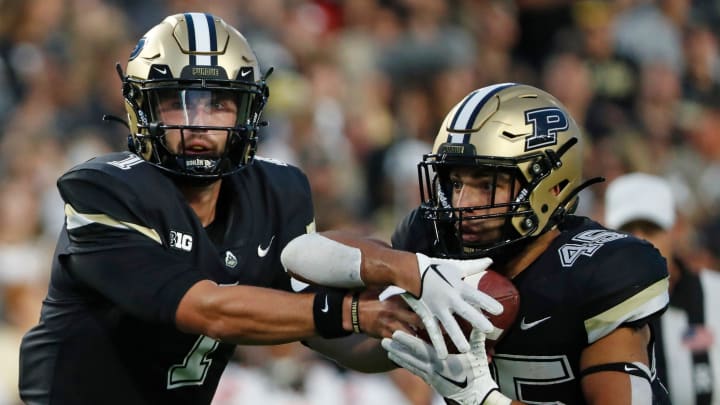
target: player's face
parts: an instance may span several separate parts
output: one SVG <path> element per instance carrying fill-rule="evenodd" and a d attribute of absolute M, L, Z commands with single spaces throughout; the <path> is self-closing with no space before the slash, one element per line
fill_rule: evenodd
<path fill-rule="evenodd" d="M 488 206 L 492 204 L 509 203 L 512 197 L 513 190 L 518 190 L 518 186 L 508 173 L 497 173 L 497 177 L 487 171 L 481 169 L 465 167 L 453 169 L 449 177 L 452 187 L 452 205 L 456 208 L 462 208 Z M 505 220 L 503 217 L 485 219 L 465 220 L 456 226 L 462 226 L 463 242 L 471 244 L 496 241 L 500 237 Z M 476 215 L 499 214 L 507 212 L 509 208 L 506 206 L 501 207 L 488 207 L 475 209 L 463 215 Z"/>
<path fill-rule="evenodd" d="M 225 91 L 196 90 L 176 90 L 164 92 L 159 98 L 156 111 L 159 120 L 168 125 L 178 125 L 187 126 L 182 132 L 184 140 L 181 136 L 181 129 L 168 129 L 166 133 L 166 143 L 169 151 L 176 154 L 197 155 L 219 155 L 224 151 L 229 131 L 195 128 L 204 126 L 227 127 L 235 126 L 238 114 L 238 105 L 233 94 Z"/>

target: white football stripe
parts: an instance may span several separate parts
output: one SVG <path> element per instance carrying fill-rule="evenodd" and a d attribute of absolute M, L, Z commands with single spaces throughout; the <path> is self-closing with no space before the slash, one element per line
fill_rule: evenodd
<path fill-rule="evenodd" d="M 197 52 L 207 52 L 211 51 L 210 42 L 210 33 L 207 19 L 205 14 L 201 13 L 189 13 L 192 19 L 195 32 L 195 48 Z M 196 55 L 196 65 L 211 65 L 211 55 Z"/>
<path fill-rule="evenodd" d="M 494 91 L 499 87 L 507 87 L 514 83 L 501 83 L 494 85 L 485 87 L 469 95 L 468 98 L 461 103 L 462 107 L 459 111 L 456 112 L 454 123 L 451 123 L 452 129 L 459 130 L 470 129 L 473 123 L 470 120 L 475 110 L 488 94 Z"/>

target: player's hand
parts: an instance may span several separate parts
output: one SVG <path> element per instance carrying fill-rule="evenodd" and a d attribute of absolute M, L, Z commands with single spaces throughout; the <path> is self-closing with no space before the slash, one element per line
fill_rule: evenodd
<path fill-rule="evenodd" d="M 482 314 L 481 309 L 495 315 L 502 313 L 504 306 L 488 295 L 481 292 L 464 282 L 463 278 L 486 270 L 493 261 L 488 258 L 469 260 L 454 260 L 433 258 L 417 253 L 418 267 L 420 272 L 421 288 L 419 296 L 415 297 L 409 293 L 403 293 L 402 296 L 411 308 L 420 316 L 439 358 L 444 359 L 448 357 L 448 353 L 442 330 L 437 321 L 441 324 L 459 352 L 463 353 L 470 350 L 470 345 L 455 318 L 454 313 L 465 319 L 474 327 L 485 333 L 492 332 L 494 328 L 490 321 Z"/>
<path fill-rule="evenodd" d="M 440 359 L 436 350 L 421 339 L 401 331 L 395 332 L 391 339 L 386 338 L 381 341 L 382 346 L 388 353 L 388 358 L 395 363 L 417 375 L 430 385 L 443 397 L 451 399 L 461 405 L 509 405 L 512 401 L 500 393 L 497 386 L 490 373 L 485 348 L 485 334 L 475 329 L 471 332 L 471 351 L 461 354 L 451 354 L 445 359 Z"/>
<path fill-rule="evenodd" d="M 370 288 L 362 292 L 359 297 L 359 308 L 358 313 L 359 319 L 359 323 L 362 333 L 375 338 L 391 337 L 392 333 L 398 330 L 410 332 L 422 327 L 422 323 L 418 315 L 407 307 L 401 298 L 398 296 L 383 300 L 378 299 L 378 290 Z"/>

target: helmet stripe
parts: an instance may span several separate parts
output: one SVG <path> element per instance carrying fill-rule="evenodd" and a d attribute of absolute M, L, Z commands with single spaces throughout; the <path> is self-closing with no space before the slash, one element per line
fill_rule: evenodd
<path fill-rule="evenodd" d="M 214 52 L 218 51 L 217 42 L 217 34 L 214 21 L 213 16 L 209 14 L 206 14 L 207 23 L 209 30 L 210 50 Z M 215 53 L 211 56 L 211 60 L 210 64 L 213 66 L 218 66 L 218 57 Z"/>
<path fill-rule="evenodd" d="M 456 131 L 471 130 L 479 112 L 488 100 L 496 93 L 505 88 L 516 85 L 515 83 L 503 83 L 481 88 L 471 93 L 461 102 L 459 107 L 456 111 L 449 128 Z M 449 134 L 448 138 L 448 142 L 457 143 L 465 143 L 469 142 L 469 133 L 463 134 Z"/>
<path fill-rule="evenodd" d="M 205 55 L 198 55 L 197 52 L 212 52 L 217 50 L 217 36 L 214 22 L 212 16 L 202 13 L 185 13 L 188 27 L 188 38 L 190 49 L 190 65 L 217 65 L 217 56 Z"/>

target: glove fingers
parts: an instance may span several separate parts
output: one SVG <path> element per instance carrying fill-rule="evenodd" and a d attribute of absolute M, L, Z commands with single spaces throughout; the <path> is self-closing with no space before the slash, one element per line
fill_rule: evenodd
<path fill-rule="evenodd" d="M 439 318 L 447 334 L 450 338 L 460 353 L 464 353 L 470 350 L 470 345 L 462 330 L 453 314 L 449 312 L 441 314 L 440 318 Z"/>
<path fill-rule="evenodd" d="M 470 336 L 470 341 L 471 349 L 475 355 L 481 357 L 486 357 L 485 341 L 486 343 L 486 334 L 481 332 L 477 329 L 473 329 Z"/>
<path fill-rule="evenodd" d="M 463 278 L 475 274 L 479 273 L 488 269 L 493 262 L 492 258 L 478 258 L 480 259 L 464 260 L 453 260 L 453 264 L 460 270 L 461 276 Z"/>
<path fill-rule="evenodd" d="M 388 357 L 393 361 L 404 368 L 412 369 L 416 370 L 415 375 L 419 372 L 426 374 L 432 372 L 431 366 L 432 348 L 420 339 L 401 331 L 396 331 L 393 335 L 393 339 L 385 338 L 381 341 L 381 345 L 388 353 Z"/>
<path fill-rule="evenodd" d="M 437 321 L 434 316 L 428 308 L 418 300 L 406 293 L 401 295 L 408 304 L 421 318 L 432 344 L 435 348 L 437 352 L 437 356 L 442 359 L 447 358 L 448 352 L 442 332 Z"/>
<path fill-rule="evenodd" d="M 504 309 L 503 305 L 491 296 L 468 285 L 460 285 L 460 293 L 464 300 L 474 307 L 484 310 L 494 315 L 498 315 L 502 313 Z"/>
<path fill-rule="evenodd" d="M 456 314 L 461 317 L 468 321 L 474 328 L 476 328 L 485 333 L 489 333 L 493 331 L 494 327 L 490 321 L 478 310 L 465 302 L 461 301 L 455 305 L 456 310 Z"/>
<path fill-rule="evenodd" d="M 388 358 L 395 363 L 401 367 L 405 369 L 418 376 L 424 380 L 429 383 L 428 378 L 428 374 L 419 368 L 418 368 L 408 360 L 412 359 L 397 354 L 393 352 L 388 352 Z"/>
<path fill-rule="evenodd" d="M 432 345 L 435 349 L 438 358 L 443 359 L 447 358 L 448 352 L 442 331 L 437 322 L 434 318 L 432 318 L 427 320 L 423 318 L 423 323 L 425 324 L 426 330 L 431 341 Z"/>
<path fill-rule="evenodd" d="M 407 347 L 414 352 L 418 353 L 427 354 L 431 349 L 426 342 L 421 339 L 406 332 L 399 330 L 392 333 L 392 340 L 402 345 Z"/>
<path fill-rule="evenodd" d="M 492 258 L 484 258 L 463 260 L 453 259 L 431 258 L 427 258 L 428 263 L 443 264 L 448 264 L 454 267 L 458 270 L 458 274 L 463 278 L 486 271 L 493 262 Z"/>

